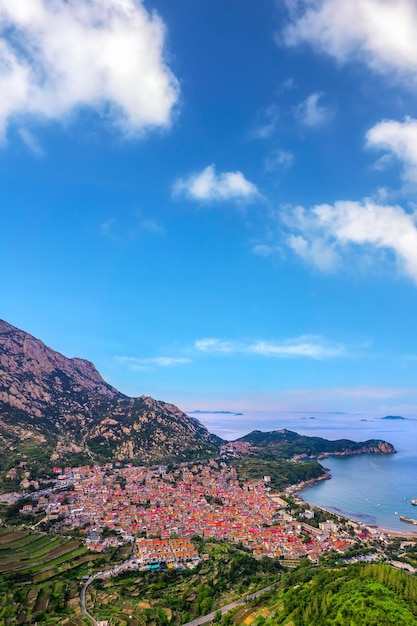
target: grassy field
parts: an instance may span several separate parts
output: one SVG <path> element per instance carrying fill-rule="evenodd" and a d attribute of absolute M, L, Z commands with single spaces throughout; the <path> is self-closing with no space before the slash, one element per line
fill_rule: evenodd
<path fill-rule="evenodd" d="M 79 605 L 80 583 L 82 576 L 92 571 L 96 561 L 103 560 L 102 555 L 92 554 L 75 539 L 4 528 L 0 530 L 0 624 L 14 625 L 33 624 L 37 622 L 39 626 L 57 624 L 69 626 L 79 626 L 85 623 L 81 617 Z"/>

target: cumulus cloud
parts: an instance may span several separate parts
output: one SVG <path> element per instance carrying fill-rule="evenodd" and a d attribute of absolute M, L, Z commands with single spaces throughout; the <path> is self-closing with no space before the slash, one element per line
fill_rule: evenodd
<path fill-rule="evenodd" d="M 341 264 L 343 257 L 351 257 L 352 249 L 367 256 L 374 256 L 379 252 L 387 252 L 395 257 L 399 269 L 417 283 L 417 214 L 407 213 L 401 206 L 380 205 L 366 198 L 363 202 L 349 201 L 339 201 L 332 205 L 326 204 L 315 206 L 309 212 L 300 206 L 284 218 L 292 233 L 288 236 L 287 243 L 294 252 L 322 270 L 333 270 Z"/>
<path fill-rule="evenodd" d="M 142 369 L 147 368 L 152 366 L 167 367 L 183 364 L 187 364 L 191 362 L 190 358 L 172 357 L 168 357 L 164 356 L 147 358 L 140 358 L 125 356 L 118 356 L 114 358 L 116 361 L 127 364 L 129 366 L 133 369 Z"/>
<path fill-rule="evenodd" d="M 312 45 L 317 50 L 332 56 L 342 63 L 354 60 L 365 62 L 372 70 L 381 73 L 393 72 L 402 78 L 411 76 L 417 79 L 417 6 L 414 0 L 350 0 L 346 1 L 336 0 L 286 0 L 289 7 L 290 21 L 281 38 L 286 45 L 293 46 L 306 42 Z"/>
<path fill-rule="evenodd" d="M 136 134 L 149 128 L 169 126 L 173 107 L 177 101 L 179 90 L 177 81 L 164 60 L 165 27 L 157 13 L 148 13 L 141 0 L 15 0 L 0 0 L 0 135 L 4 136 L 10 123 L 15 119 L 58 120 L 85 107 L 94 108 L 128 134 Z"/>
<path fill-rule="evenodd" d="M 300 337 L 277 343 L 264 341 L 244 342 L 232 341 L 215 338 L 208 338 L 199 340 L 195 342 L 194 347 L 201 352 L 216 354 L 232 354 L 241 353 L 271 357 L 285 358 L 292 357 L 304 357 L 318 359 L 341 356 L 346 353 L 343 346 L 339 344 L 333 344 L 316 335 L 306 335 Z"/>
<path fill-rule="evenodd" d="M 216 173 L 215 166 L 213 163 L 200 172 L 196 173 L 185 179 L 179 179 L 174 183 L 173 190 L 174 196 L 184 196 L 190 199 L 205 202 L 211 202 L 252 200 L 260 196 L 259 192 L 256 185 L 246 179 L 242 172 L 238 171 L 232 172 Z"/>
<path fill-rule="evenodd" d="M 330 242 L 326 237 L 317 236 L 310 238 L 300 235 L 290 234 L 287 241 L 288 245 L 294 252 L 300 256 L 307 262 L 326 272 L 333 272 L 340 264 L 340 257 L 336 249 L 334 242 Z"/>
<path fill-rule="evenodd" d="M 378 166 L 390 164 L 393 156 L 400 160 L 403 166 L 403 178 L 408 182 L 417 183 L 417 120 L 409 117 L 402 122 L 391 120 L 385 120 L 377 124 L 369 130 L 366 136 L 367 146 L 371 148 L 387 151 L 388 153 L 378 160 Z"/>
<path fill-rule="evenodd" d="M 304 126 L 311 128 L 317 128 L 325 124 L 332 119 L 333 113 L 331 109 L 323 104 L 321 101 L 324 95 L 323 93 L 312 93 L 301 103 L 297 106 L 295 113 L 297 120 Z"/>

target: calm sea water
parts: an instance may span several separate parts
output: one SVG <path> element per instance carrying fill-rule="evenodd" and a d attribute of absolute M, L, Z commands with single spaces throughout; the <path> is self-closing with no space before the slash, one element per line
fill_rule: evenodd
<path fill-rule="evenodd" d="M 324 437 L 331 440 L 343 438 L 362 441 L 373 438 L 383 439 L 393 444 L 398 453 L 390 455 L 376 454 L 347 457 L 331 457 L 321 462 L 331 470 L 332 479 L 315 485 L 305 490 L 301 495 L 307 502 L 336 512 L 351 518 L 394 531 L 417 532 L 417 528 L 400 520 L 400 514 L 417 520 L 417 507 L 411 506 L 411 498 L 417 498 L 417 416 L 406 416 L 406 420 L 385 420 L 378 417 L 359 414 L 289 414 L 258 412 L 248 412 L 241 416 L 212 414 L 198 415 L 199 419 L 213 432 L 226 439 L 234 439 L 255 429 L 268 430 L 287 428 L 301 434 Z"/>

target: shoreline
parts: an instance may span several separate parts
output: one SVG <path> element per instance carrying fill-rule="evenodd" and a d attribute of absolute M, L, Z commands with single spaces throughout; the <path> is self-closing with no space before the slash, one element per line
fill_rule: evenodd
<path fill-rule="evenodd" d="M 392 530 L 378 526 L 374 524 L 366 524 L 365 522 L 355 519 L 344 514 L 339 512 L 333 511 L 322 506 L 316 505 L 311 505 L 305 500 L 302 497 L 298 496 L 300 500 L 307 504 L 313 508 L 319 509 L 323 511 L 331 514 L 337 517 L 347 521 L 373 530 L 374 532 L 383 534 L 394 537 L 408 538 L 413 537 L 417 537 L 417 526 L 416 530 L 407 532 L 406 530 L 402 531 Z"/>
<path fill-rule="evenodd" d="M 412 537 L 417 538 L 417 525 L 414 530 L 399 530 L 383 528 L 375 524 L 370 524 L 359 519 L 355 519 L 343 513 L 318 505 L 312 505 L 300 494 L 308 488 L 325 480 L 331 480 L 331 473 L 329 469 L 324 467 L 325 472 L 322 476 L 298 483 L 294 485 L 291 485 L 284 490 L 284 494 L 294 496 L 304 503 L 313 508 L 319 509 L 325 512 L 348 521 L 371 529 L 375 532 L 395 537 L 408 538 Z M 412 525 L 404 522 L 405 525 Z"/>
<path fill-rule="evenodd" d="M 322 466 L 324 471 L 322 475 L 316 478 L 312 478 L 289 486 L 283 491 L 287 495 L 297 495 L 306 489 L 312 486 L 325 480 L 331 480 L 331 473 L 330 469 L 326 468 L 327 467 Z"/>

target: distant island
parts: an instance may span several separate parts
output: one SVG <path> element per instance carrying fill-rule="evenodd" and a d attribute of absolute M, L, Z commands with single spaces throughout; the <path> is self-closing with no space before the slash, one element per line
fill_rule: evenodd
<path fill-rule="evenodd" d="M 241 416 L 244 414 L 240 412 L 225 411 L 221 410 L 214 411 L 210 410 L 193 410 L 195 411 L 191 411 L 187 413 L 191 415 L 194 414 L 198 414 L 202 415 L 207 414 L 211 414 L 230 415 Z"/>
<path fill-rule="evenodd" d="M 316 420 L 317 418 L 312 416 L 310 417 L 303 417 L 300 419 L 307 420 Z"/>
<path fill-rule="evenodd" d="M 267 457 L 271 458 L 277 454 L 281 458 L 297 460 L 304 459 L 324 458 L 330 455 L 346 456 L 369 453 L 395 453 L 396 451 L 392 444 L 380 439 L 371 439 L 366 441 L 358 442 L 347 439 L 329 440 L 319 437 L 304 436 L 286 429 L 265 432 L 257 429 L 235 441 L 248 443 L 264 453 L 267 452 Z"/>
<path fill-rule="evenodd" d="M 313 437 L 302 435 L 285 429 L 266 432 L 256 430 L 232 442 L 229 442 L 222 447 L 221 455 L 229 457 L 239 476 L 246 480 L 262 480 L 265 476 L 269 477 L 269 485 L 273 491 L 282 491 L 289 488 L 292 493 L 318 481 L 330 478 L 330 471 L 318 462 L 330 456 L 347 456 L 373 453 L 378 454 L 391 454 L 396 452 L 395 448 L 389 443 L 383 440 L 375 439 L 359 442 L 346 439 L 330 440 L 319 437 Z"/>
<path fill-rule="evenodd" d="M 380 418 L 382 419 L 387 420 L 404 420 L 407 418 L 400 416 L 389 415 L 384 417 Z"/>

